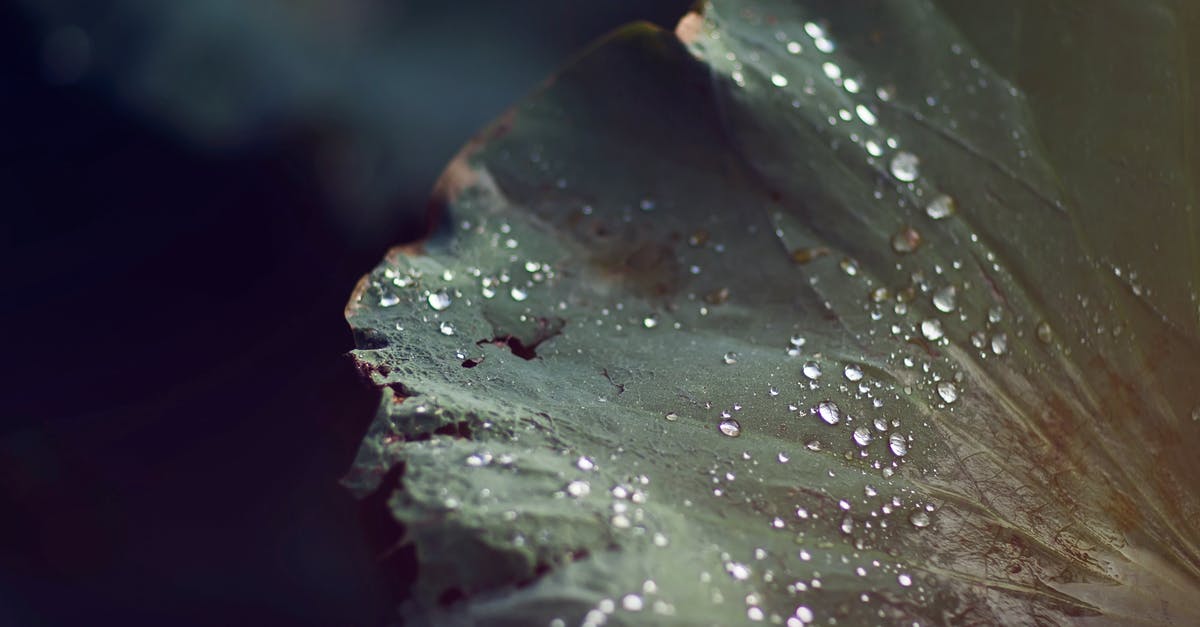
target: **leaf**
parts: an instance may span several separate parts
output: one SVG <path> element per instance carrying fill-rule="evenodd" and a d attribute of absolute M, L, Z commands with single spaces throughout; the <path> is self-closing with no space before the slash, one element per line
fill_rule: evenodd
<path fill-rule="evenodd" d="M 902 0 L 863 3 L 726 1 L 684 18 L 676 34 L 632 25 L 593 47 L 465 149 L 438 182 L 439 228 L 418 248 L 395 249 L 357 288 L 347 311 L 364 373 L 387 392 L 347 483 L 361 496 L 382 490 L 420 569 L 403 614 L 417 624 L 734 624 L 752 622 L 1023 624 L 1196 622 L 1200 577 L 1199 422 L 1195 189 L 1187 49 L 1195 12 L 1167 2 L 1122 5 L 1121 21 L 1107 21 L 1066 2 L 968 10 Z M 1136 79 L 1164 120 L 1135 135 L 1123 115 L 1150 115 L 1145 103 L 1112 84 Z M 1080 38 L 1079 52 L 1120 44 L 1087 62 L 1055 57 L 1045 75 L 1034 66 L 1040 54 L 1068 55 L 1057 33 Z"/>

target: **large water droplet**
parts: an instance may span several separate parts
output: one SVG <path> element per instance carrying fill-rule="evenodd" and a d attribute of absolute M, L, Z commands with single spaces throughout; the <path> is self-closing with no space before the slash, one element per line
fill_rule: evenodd
<path fill-rule="evenodd" d="M 853 382 L 860 381 L 864 375 L 862 368 L 856 364 L 847 364 L 844 369 L 844 375 L 847 380 Z"/>
<path fill-rule="evenodd" d="M 719 431 L 723 434 L 730 437 L 739 437 L 741 431 L 740 424 L 736 419 L 726 418 L 721 421 L 718 426 Z"/>
<path fill-rule="evenodd" d="M 435 310 L 440 311 L 447 309 L 451 304 L 452 300 L 449 294 L 444 291 L 440 291 L 436 292 L 432 292 L 428 295 L 427 300 L 429 306 Z"/>
<path fill-rule="evenodd" d="M 944 336 L 944 331 L 940 320 L 936 319 L 927 319 L 921 322 L 921 333 L 928 341 L 936 341 L 940 339 Z"/>
<path fill-rule="evenodd" d="M 931 218 L 937 220 L 944 219 L 953 215 L 956 211 L 956 203 L 952 196 L 944 194 L 937 194 L 926 206 L 926 214 Z"/>
<path fill-rule="evenodd" d="M 803 364 L 802 371 L 805 377 L 811 380 L 815 381 L 822 375 L 822 371 L 820 365 L 812 360 Z"/>
<path fill-rule="evenodd" d="M 919 158 L 915 155 L 906 151 L 899 151 L 893 157 L 890 164 L 890 170 L 893 176 L 898 180 L 904 182 L 911 182 L 916 180 L 919 175 Z"/>
<path fill-rule="evenodd" d="M 1043 320 L 1044 321 L 1039 322 L 1036 328 L 1036 334 L 1038 339 L 1045 344 L 1051 343 L 1053 339 L 1053 332 L 1048 322 Z"/>
<path fill-rule="evenodd" d="M 955 286 L 951 285 L 947 285 L 936 291 L 932 298 L 932 302 L 937 310 L 945 313 L 949 313 L 955 310 L 957 291 Z"/>
<path fill-rule="evenodd" d="M 869 428 L 866 425 L 856 428 L 853 434 L 853 439 L 856 444 L 861 447 L 864 447 L 868 445 L 872 439 L 872 435 Z"/>
<path fill-rule="evenodd" d="M 828 424 L 832 425 L 838 423 L 840 419 L 840 409 L 836 404 L 830 401 L 821 401 L 817 407 L 817 413 L 822 420 Z"/>
<path fill-rule="evenodd" d="M 949 404 L 955 402 L 958 398 L 958 391 L 957 387 L 953 382 L 947 381 L 943 381 L 938 383 L 936 387 L 937 393 L 945 403 Z"/>
<path fill-rule="evenodd" d="M 510 295 L 513 300 L 520 302 L 526 300 L 528 296 L 527 291 L 523 288 L 516 286 L 510 289 Z"/>
<path fill-rule="evenodd" d="M 893 235 L 891 242 L 892 249 L 897 253 L 902 254 L 906 254 L 914 252 L 921 245 L 922 241 L 921 234 L 908 225 L 902 229 Z"/>
<path fill-rule="evenodd" d="M 451 323 L 443 321 L 439 326 L 439 330 L 442 334 L 447 336 L 451 336 L 455 334 L 455 329 Z"/>
<path fill-rule="evenodd" d="M 892 433 L 889 437 L 889 448 L 894 455 L 898 457 L 902 457 L 906 455 L 908 451 L 908 444 L 906 438 L 902 435 L 898 433 Z"/>
<path fill-rule="evenodd" d="M 909 517 L 910 523 L 915 527 L 920 528 L 924 528 L 929 526 L 931 522 L 929 514 L 922 510 L 916 510 Z"/>

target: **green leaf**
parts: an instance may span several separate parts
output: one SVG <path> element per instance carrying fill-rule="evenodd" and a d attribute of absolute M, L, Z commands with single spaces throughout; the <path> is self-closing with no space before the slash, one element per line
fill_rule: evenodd
<path fill-rule="evenodd" d="M 418 248 L 397 249 L 360 284 L 347 311 L 362 369 L 387 393 L 347 483 L 361 496 L 382 490 L 417 554 L 418 576 L 403 613 L 411 622 L 435 624 L 736 624 L 748 622 L 1023 624 L 1196 622 L 1200 579 L 1200 435 L 1198 263 L 1191 72 L 1195 11 L 1171 2 L 1120 3 L 1111 17 L 1063 1 L 980 8 L 904 0 L 855 3 L 725 0 L 683 20 L 677 36 L 646 25 L 632 25 L 593 47 L 465 149 L 439 182 L 439 228 Z"/>

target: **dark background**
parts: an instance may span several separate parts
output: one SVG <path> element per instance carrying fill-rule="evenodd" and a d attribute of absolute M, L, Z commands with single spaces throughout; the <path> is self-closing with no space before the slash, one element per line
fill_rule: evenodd
<path fill-rule="evenodd" d="M 388 246 L 420 236 L 426 194 L 443 165 L 470 136 L 589 41 L 628 21 L 645 18 L 670 28 L 691 0 L 514 1 L 232 0 L 145 1 L 23 0 L 0 7 L 0 176 L 3 336 L 3 421 L 0 436 L 0 625 L 140 623 L 377 624 L 391 617 L 396 581 L 381 575 L 352 499 L 338 484 L 373 413 L 376 394 L 361 383 L 345 354 L 353 344 L 340 312 L 356 280 L 377 263 Z"/>

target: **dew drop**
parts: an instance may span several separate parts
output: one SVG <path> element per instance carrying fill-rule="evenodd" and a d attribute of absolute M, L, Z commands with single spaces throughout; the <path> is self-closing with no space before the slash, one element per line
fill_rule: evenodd
<path fill-rule="evenodd" d="M 381 295 L 379 303 L 381 307 L 391 307 L 399 303 L 400 299 L 396 294 L 390 292 L 386 292 Z"/>
<path fill-rule="evenodd" d="M 925 210 L 928 217 L 935 220 L 939 220 L 947 218 L 956 213 L 956 202 L 953 197 L 946 194 L 938 194 L 927 204 Z"/>
<path fill-rule="evenodd" d="M 783 76 L 777 73 L 773 73 L 771 77 L 771 83 L 777 87 L 786 87 L 788 84 L 788 80 Z"/>
<path fill-rule="evenodd" d="M 842 74 L 841 68 L 837 65 L 831 62 L 826 62 L 822 64 L 822 70 L 829 79 L 835 81 L 841 78 Z"/>
<path fill-rule="evenodd" d="M 938 394 L 944 402 L 948 404 L 953 403 L 958 399 L 958 390 L 956 385 L 952 382 L 946 381 L 942 381 L 937 384 L 936 389 Z"/>
<path fill-rule="evenodd" d="M 894 455 L 898 457 L 902 457 L 906 455 L 908 451 L 908 444 L 906 438 L 902 435 L 898 433 L 892 433 L 889 437 L 889 448 Z"/>
<path fill-rule="evenodd" d="M 918 510 L 909 515 L 909 522 L 916 528 L 924 528 L 929 526 L 931 522 L 929 515 L 924 510 Z"/>
<path fill-rule="evenodd" d="M 903 254 L 912 253 L 920 247 L 922 240 L 920 233 L 911 227 L 906 226 L 892 236 L 891 241 L 892 248 L 896 253 Z"/>
<path fill-rule="evenodd" d="M 730 437 L 736 437 L 740 436 L 740 424 L 736 419 L 726 418 L 719 423 L 718 428 L 721 433 Z"/>
<path fill-rule="evenodd" d="M 723 363 L 727 365 L 731 365 L 737 363 L 738 355 L 736 352 L 731 351 L 724 354 L 722 358 Z"/>
<path fill-rule="evenodd" d="M 587 496 L 590 492 L 590 485 L 588 482 L 581 480 L 576 480 L 567 484 L 566 491 L 570 496 L 577 498 Z"/>
<path fill-rule="evenodd" d="M 735 562 L 726 562 L 725 567 L 728 573 L 736 580 L 745 580 L 749 577 L 751 573 L 750 569 L 746 565 Z"/>
<path fill-rule="evenodd" d="M 868 427 L 864 425 L 864 426 L 857 427 L 853 433 L 853 439 L 856 444 L 861 447 L 867 446 L 872 441 L 872 435 Z"/>
<path fill-rule="evenodd" d="M 790 41 L 786 44 L 786 48 L 789 53 L 794 55 L 801 53 L 803 49 L 800 43 L 795 41 Z"/>
<path fill-rule="evenodd" d="M 936 319 L 927 319 L 921 322 L 921 331 L 923 336 L 930 341 L 936 341 L 940 339 L 944 336 L 944 331 L 940 320 Z"/>
<path fill-rule="evenodd" d="M 644 607 L 643 598 L 635 594 L 626 594 L 622 600 L 622 606 L 626 611 L 635 612 L 641 611 Z"/>
<path fill-rule="evenodd" d="M 678 420 L 678 414 L 675 412 L 667 412 L 664 416 L 667 421 L 673 422 Z"/>
<path fill-rule="evenodd" d="M 595 463 L 590 457 L 582 456 L 577 459 L 576 465 L 580 470 L 587 471 L 591 471 L 595 469 Z"/>
<path fill-rule="evenodd" d="M 915 155 L 906 151 L 899 151 L 893 157 L 890 164 L 890 170 L 893 176 L 898 180 L 904 182 L 911 182 L 917 180 L 919 173 L 919 158 Z"/>
<path fill-rule="evenodd" d="M 811 380 L 815 381 L 822 375 L 822 371 L 820 365 L 812 360 L 803 364 L 802 371 L 804 376 Z"/>
<path fill-rule="evenodd" d="M 1048 322 L 1043 320 L 1044 321 L 1039 322 L 1036 328 L 1036 334 L 1038 339 L 1043 343 L 1048 344 L 1052 342 L 1053 338 L 1053 332 Z"/>
<path fill-rule="evenodd" d="M 451 336 L 455 334 L 455 329 L 451 323 L 443 321 L 439 324 L 439 329 L 442 334 L 447 336 Z"/>
<path fill-rule="evenodd" d="M 828 424 L 833 425 L 838 423 L 840 419 L 840 409 L 836 404 L 830 401 L 823 401 L 817 405 L 817 413 L 822 420 Z"/>
<path fill-rule="evenodd" d="M 912 578 L 908 574 L 900 573 L 897 578 L 899 584 L 904 587 L 908 587 L 912 585 Z"/>
<path fill-rule="evenodd" d="M 805 606 L 798 606 L 795 611 L 795 616 L 804 624 L 812 623 L 815 618 L 813 611 L 809 608 Z"/>
<path fill-rule="evenodd" d="M 510 291 L 510 295 L 513 300 L 519 302 L 523 301 L 527 299 L 528 295 L 526 290 L 518 286 L 514 286 Z"/>
<path fill-rule="evenodd" d="M 768 394 L 773 397 L 779 395 L 779 389 L 775 386 L 770 386 L 768 389 Z"/>
<path fill-rule="evenodd" d="M 952 285 L 947 285 L 936 291 L 932 298 L 932 303 L 938 311 L 945 313 L 950 313 L 956 309 L 957 288 Z"/>
<path fill-rule="evenodd" d="M 991 340 L 991 346 L 992 352 L 996 355 L 1002 355 L 1007 352 L 1008 340 L 1006 333 L 1001 332 L 994 335 Z"/>
<path fill-rule="evenodd" d="M 655 328 L 658 324 L 658 320 L 657 315 L 653 315 L 646 316 L 643 320 L 643 326 L 648 329 Z"/>
<path fill-rule="evenodd" d="M 442 311 L 448 308 L 452 301 L 450 295 L 444 291 L 440 291 L 436 292 L 431 292 L 426 299 L 431 308 L 437 311 Z"/>
<path fill-rule="evenodd" d="M 856 112 L 860 120 L 867 125 L 875 125 L 877 121 L 875 114 L 868 108 L 864 105 L 860 104 L 856 106 Z"/>
<path fill-rule="evenodd" d="M 860 381 L 864 375 L 862 368 L 856 364 L 847 364 L 844 369 L 844 376 L 848 381 L 855 382 Z"/>

